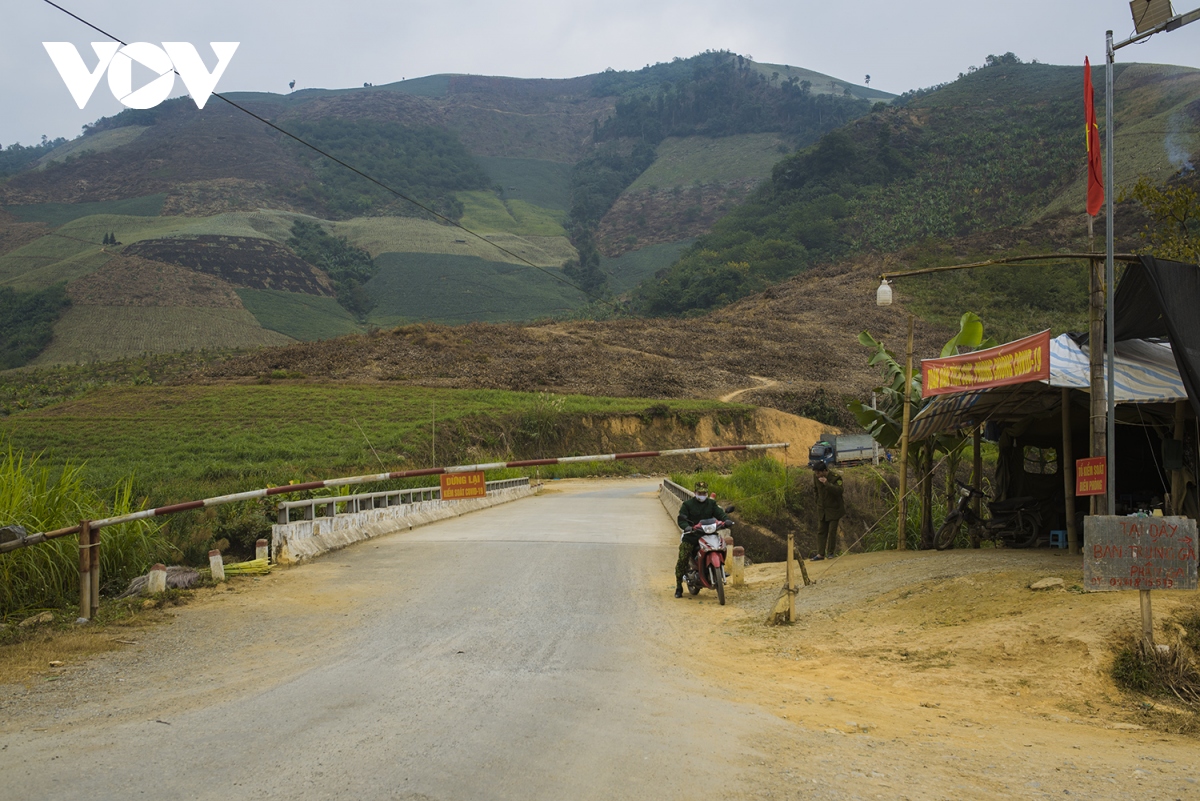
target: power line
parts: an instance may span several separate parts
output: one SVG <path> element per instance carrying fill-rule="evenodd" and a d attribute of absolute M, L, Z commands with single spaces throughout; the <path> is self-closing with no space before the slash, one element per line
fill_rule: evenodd
<path fill-rule="evenodd" d="M 212 95 L 238 110 L 358 175 L 397 197 L 419 208 L 437 219 L 474 237 L 522 263 L 543 273 L 575 289 L 587 297 L 603 303 L 608 303 L 616 309 L 618 305 L 581 287 L 563 276 L 533 263 L 516 253 L 471 230 L 351 165 L 231 100 L 215 90 Z M 127 46 L 126 42 L 50 0 L 42 0 L 46 3 L 123 46 Z"/>

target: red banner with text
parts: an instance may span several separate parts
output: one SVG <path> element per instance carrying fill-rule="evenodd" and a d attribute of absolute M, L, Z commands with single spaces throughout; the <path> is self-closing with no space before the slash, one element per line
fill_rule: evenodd
<path fill-rule="evenodd" d="M 1048 330 L 1035 335 L 989 349 L 947 358 L 921 360 L 922 397 L 976 390 L 1048 379 L 1050 374 L 1050 336 Z"/>

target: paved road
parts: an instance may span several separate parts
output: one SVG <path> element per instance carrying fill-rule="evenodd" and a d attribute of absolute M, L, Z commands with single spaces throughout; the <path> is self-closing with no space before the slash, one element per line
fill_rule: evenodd
<path fill-rule="evenodd" d="M 107 656 L 25 696 L 0 698 L 0 792 L 3 799 L 230 798 L 344 799 L 660 799 L 754 795 L 755 778 L 739 766 L 760 764 L 756 746 L 782 725 L 760 709 L 720 700 L 720 689 L 696 682 L 680 664 L 678 624 L 668 618 L 674 600 L 666 601 L 677 534 L 648 481 L 589 482 L 356 546 L 180 612 L 180 620 L 140 637 L 138 646 Z"/>

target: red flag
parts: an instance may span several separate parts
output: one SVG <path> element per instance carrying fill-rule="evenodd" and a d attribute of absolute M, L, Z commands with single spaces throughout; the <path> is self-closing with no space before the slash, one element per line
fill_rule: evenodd
<path fill-rule="evenodd" d="M 1104 203 L 1105 195 L 1102 164 L 1101 163 L 1100 140 L 1094 105 L 1094 94 L 1089 60 L 1085 56 L 1085 78 L 1084 82 L 1085 100 L 1086 135 L 1088 166 L 1087 197 L 1087 213 L 1093 216 L 1097 215 Z"/>

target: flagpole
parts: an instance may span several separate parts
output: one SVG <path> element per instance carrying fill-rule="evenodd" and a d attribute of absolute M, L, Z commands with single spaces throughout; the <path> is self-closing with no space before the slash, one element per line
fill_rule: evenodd
<path fill-rule="evenodd" d="M 1107 375 L 1106 387 L 1107 409 L 1106 452 L 1106 478 L 1107 514 L 1111 516 L 1116 514 L 1115 505 L 1115 370 L 1114 243 L 1113 220 L 1114 216 L 1113 171 L 1114 112 L 1113 107 L 1113 75 L 1115 55 L 1112 30 L 1107 30 L 1106 35 L 1106 135 L 1105 154 L 1106 158 L 1105 195 L 1106 217 L 1106 336 L 1106 353 Z"/>

